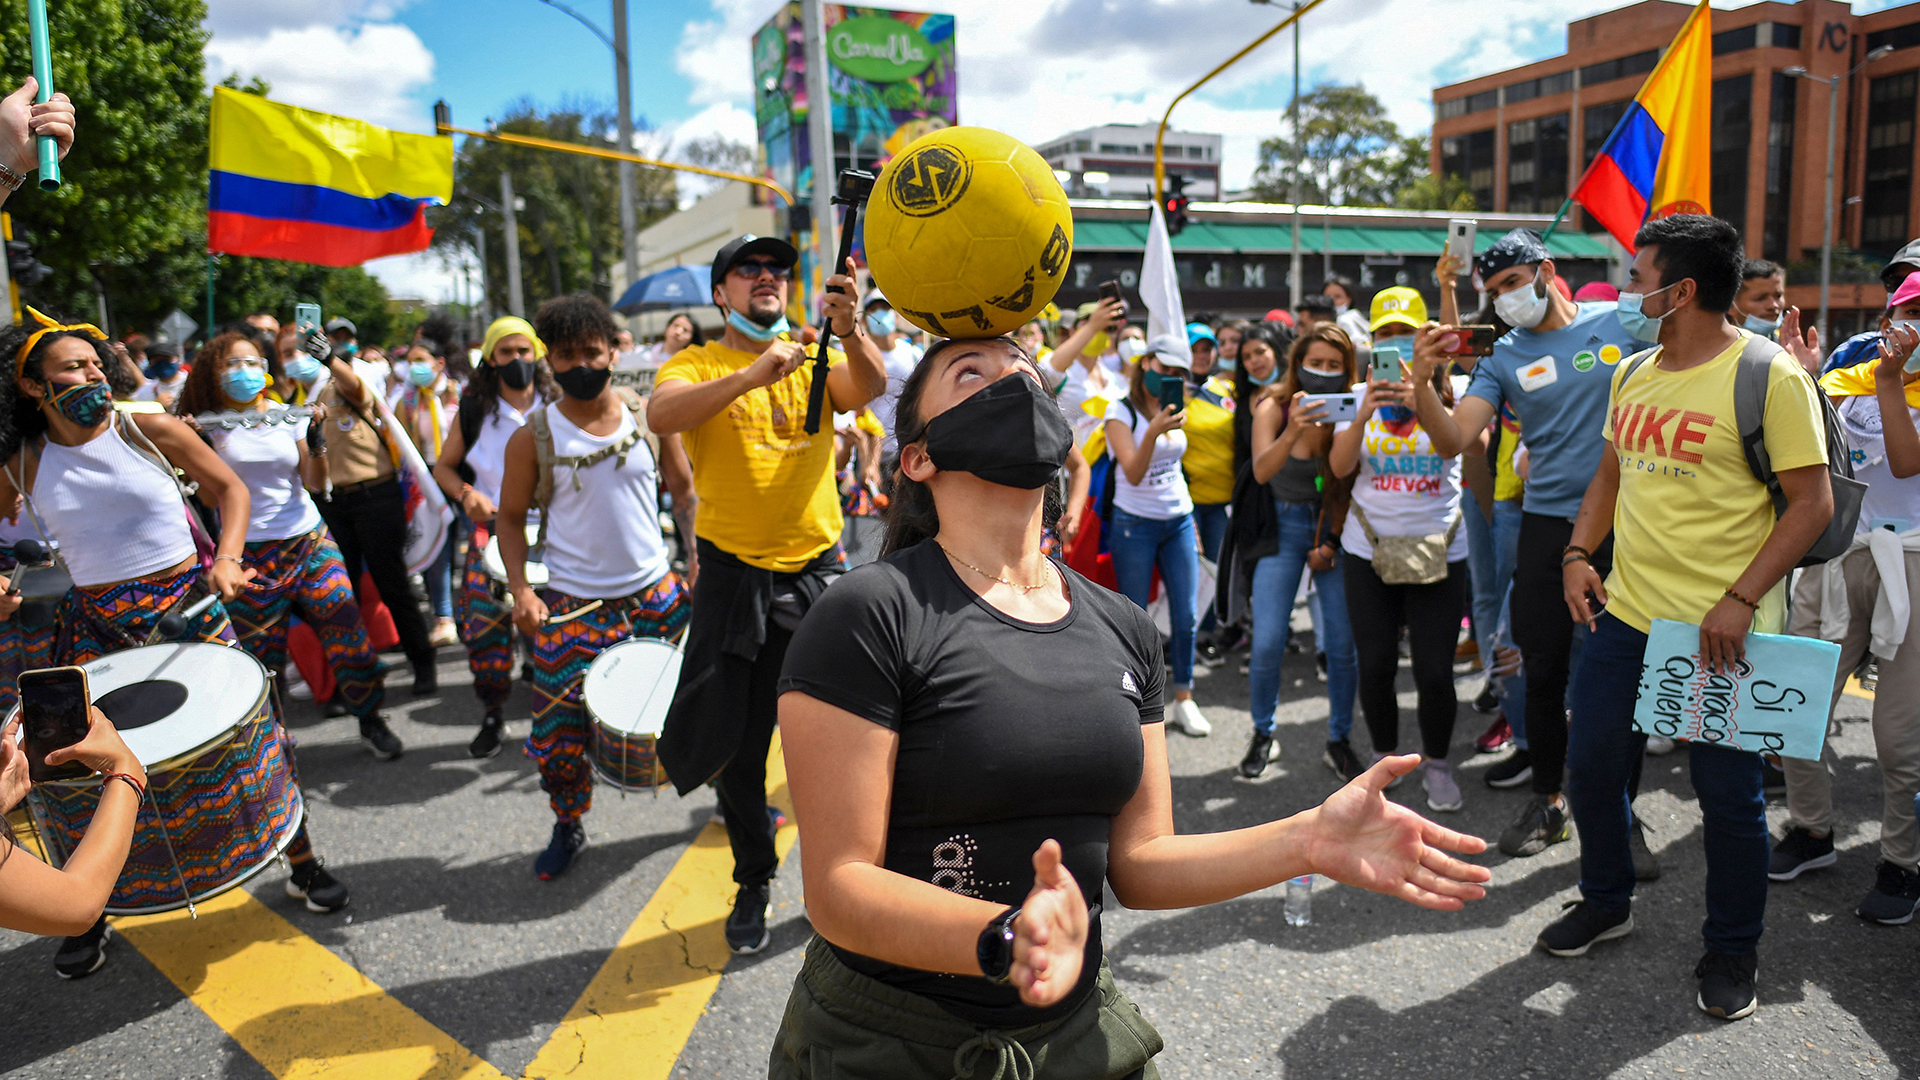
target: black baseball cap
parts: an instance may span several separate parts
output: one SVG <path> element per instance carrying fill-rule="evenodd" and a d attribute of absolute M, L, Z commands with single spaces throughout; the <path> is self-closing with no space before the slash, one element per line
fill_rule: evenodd
<path fill-rule="evenodd" d="M 1920 269 L 1920 240 L 1913 240 L 1899 250 L 1881 271 L 1880 280 L 1889 294 L 1895 291 L 1910 273 Z"/>
<path fill-rule="evenodd" d="M 1482 282 L 1515 265 L 1540 263 L 1552 258 L 1540 234 L 1529 228 L 1515 228 L 1504 235 L 1476 258 L 1474 268 Z"/>
<path fill-rule="evenodd" d="M 352 321 L 344 317 L 336 317 L 326 322 L 324 328 L 325 332 L 329 334 L 342 330 L 357 338 L 357 328 Z"/>
<path fill-rule="evenodd" d="M 766 256 L 782 266 L 790 269 L 798 263 L 799 253 L 791 244 L 777 237 L 745 234 L 725 244 L 716 254 L 710 268 L 710 286 L 718 287 L 732 268 L 741 261 L 754 256 Z"/>

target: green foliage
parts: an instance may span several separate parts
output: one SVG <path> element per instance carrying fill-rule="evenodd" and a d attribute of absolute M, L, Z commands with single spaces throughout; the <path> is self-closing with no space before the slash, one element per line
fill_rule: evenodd
<path fill-rule="evenodd" d="M 1831 258 L 1831 282 L 1838 284 L 1878 284 L 1886 258 L 1863 252 L 1842 243 L 1835 243 Z M 1807 258 L 1789 263 L 1786 268 L 1788 281 L 1797 284 L 1814 284 L 1820 280 L 1820 250 L 1817 246 L 1809 249 Z"/>
<path fill-rule="evenodd" d="M 1441 176 L 1429 172 L 1418 177 L 1399 189 L 1392 205 L 1398 208 L 1413 210 L 1442 210 L 1471 215 L 1477 209 L 1474 197 L 1464 178 L 1456 175 Z"/>
<path fill-rule="evenodd" d="M 1384 105 L 1360 84 L 1348 86 L 1326 82 L 1300 98 L 1300 139 L 1296 146 L 1290 121 L 1283 119 L 1284 134 L 1263 140 L 1252 189 L 1265 201 L 1286 202 L 1297 177 L 1302 203 L 1351 206 L 1388 206 L 1409 209 L 1435 209 L 1466 212 L 1475 209 L 1471 193 L 1460 178 L 1431 176 L 1426 135 L 1403 135 L 1387 115 Z"/>
<path fill-rule="evenodd" d="M 304 302 L 319 303 L 325 320 L 342 315 L 356 324 L 361 342 L 385 346 L 398 331 L 384 286 L 361 267 L 328 267 L 288 261 L 219 255 L 215 270 L 215 327 L 238 321 L 257 311 L 271 312 L 283 321 L 290 320 L 294 304 Z M 200 293 L 182 308 L 197 321 L 205 320 L 204 276 L 198 284 Z"/>

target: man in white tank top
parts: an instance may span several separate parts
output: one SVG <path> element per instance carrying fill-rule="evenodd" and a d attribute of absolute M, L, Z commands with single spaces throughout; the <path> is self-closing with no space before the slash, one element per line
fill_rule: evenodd
<path fill-rule="evenodd" d="M 548 300 L 535 315 L 534 326 L 564 397 L 539 408 L 507 442 L 497 518 L 501 552 L 513 601 L 515 626 L 533 639 L 534 715 L 526 750 L 536 761 L 556 819 L 549 847 L 535 861 L 535 874 L 546 881 L 564 874 L 586 838 L 581 819 L 591 805 L 593 773 L 586 754 L 592 739 L 582 701 L 582 683 L 592 661 L 608 647 L 634 637 L 675 638 L 691 611 L 688 591 L 671 566 L 659 522 L 658 489 L 664 475 L 677 503 L 692 503 L 691 473 L 671 442 L 659 450 L 610 384 L 616 326 L 610 311 L 598 298 L 577 295 Z M 538 502 L 542 513 L 549 587 L 537 593 L 526 580 L 528 510 Z"/>

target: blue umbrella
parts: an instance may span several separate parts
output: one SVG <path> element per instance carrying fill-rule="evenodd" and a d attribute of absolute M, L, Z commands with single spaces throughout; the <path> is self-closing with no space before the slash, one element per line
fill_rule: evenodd
<path fill-rule="evenodd" d="M 654 273 L 637 280 L 624 292 L 613 306 L 618 313 L 630 315 L 646 311 L 689 307 L 710 303 L 710 266 L 706 264 L 678 266 Z"/>

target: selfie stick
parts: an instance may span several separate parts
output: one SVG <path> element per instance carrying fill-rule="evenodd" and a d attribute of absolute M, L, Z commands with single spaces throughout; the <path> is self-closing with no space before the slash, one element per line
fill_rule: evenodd
<path fill-rule="evenodd" d="M 860 170 L 843 170 L 839 175 L 838 190 L 831 203 L 846 207 L 840 233 L 837 261 L 824 276 L 831 276 L 843 272 L 852 252 L 853 239 L 857 229 L 860 208 L 870 195 L 875 179 L 873 174 Z M 829 346 L 833 336 L 831 320 L 823 317 L 817 352 L 814 362 L 814 377 L 810 393 L 805 428 L 806 434 L 813 435 L 819 432 L 824 409 L 829 361 Z M 827 291 L 838 293 L 843 291 L 839 287 L 828 285 Z M 857 308 L 854 315 L 856 321 L 859 317 Z"/>
<path fill-rule="evenodd" d="M 46 103 L 51 99 L 53 92 L 48 19 L 44 0 L 27 0 L 32 72 L 38 84 L 36 103 Z M 36 136 L 38 155 L 39 187 L 46 191 L 57 190 L 62 184 L 58 148 L 53 136 Z"/>

